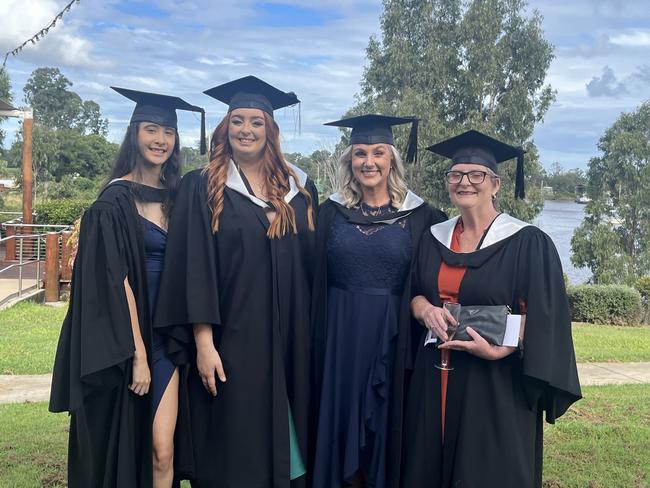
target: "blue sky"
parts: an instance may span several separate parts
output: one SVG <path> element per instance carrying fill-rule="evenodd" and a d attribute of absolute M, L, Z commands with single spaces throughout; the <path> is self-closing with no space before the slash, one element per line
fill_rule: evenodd
<path fill-rule="evenodd" d="M 334 145 L 339 133 L 321 124 L 337 118 L 354 104 L 365 62 L 365 50 L 370 36 L 379 33 L 381 0 L 294 0 L 272 1 L 238 0 L 160 0 L 156 2 L 135 0 L 80 0 L 44 40 L 8 60 L 7 67 L 11 77 L 16 104 L 22 104 L 22 88 L 30 73 L 38 66 L 57 66 L 74 84 L 73 88 L 85 99 L 97 100 L 110 123 L 110 139 L 119 143 L 133 108 L 107 86 L 114 85 L 178 95 L 207 109 L 209 129 L 214 127 L 225 113 L 225 106 L 201 94 L 204 89 L 252 73 L 287 91 L 295 91 L 303 102 L 300 115 L 295 108 L 278 111 L 275 115 L 283 130 L 283 150 L 307 153 Z M 556 161 L 568 168 L 585 168 L 590 157 L 598 154 L 596 144 L 605 129 L 624 111 L 630 111 L 650 97 L 650 11 L 645 0 L 532 0 L 529 6 L 542 12 L 545 36 L 555 45 L 555 57 L 546 79 L 558 92 L 557 100 L 533 135 L 546 168 Z M 1 0 L 0 54 L 10 50 L 46 25 L 68 0 Z M 184 113 L 179 120 L 182 142 L 195 143 L 198 137 L 198 117 Z M 8 142 L 13 140 L 16 122 L 4 122 Z M 296 129 L 299 116 L 303 125 L 300 135 Z"/>

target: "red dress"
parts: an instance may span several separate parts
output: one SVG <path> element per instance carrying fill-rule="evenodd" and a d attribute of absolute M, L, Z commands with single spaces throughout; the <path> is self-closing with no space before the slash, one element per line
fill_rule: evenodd
<path fill-rule="evenodd" d="M 462 266 L 451 266 L 443 262 L 439 270 L 438 281 L 439 297 L 442 302 L 448 302 L 457 303 L 459 290 L 463 278 L 467 268 Z M 442 423 L 442 431 L 444 436 L 446 397 L 449 370 L 441 370 L 441 401 Z M 459 238 L 464 230 L 461 219 L 459 219 L 452 234 L 451 244 L 450 249 L 455 252 L 460 252 L 460 245 Z"/>

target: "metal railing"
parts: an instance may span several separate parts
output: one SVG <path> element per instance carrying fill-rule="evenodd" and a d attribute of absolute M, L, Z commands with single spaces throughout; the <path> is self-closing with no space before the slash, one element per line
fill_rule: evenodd
<path fill-rule="evenodd" d="M 40 289 L 41 265 L 41 246 L 42 238 L 46 234 L 32 234 L 28 235 L 24 235 L 12 236 L 0 239 L 0 244 L 6 241 L 13 239 L 17 240 L 19 249 L 18 258 L 18 263 L 13 263 L 0 270 L 0 279 L 4 272 L 8 272 L 13 269 L 18 268 L 18 290 L 0 299 L 0 306 L 17 297 L 20 298 L 24 293 L 33 289 Z M 27 287 L 23 287 L 23 271 L 24 267 L 36 262 L 36 271 L 35 284 Z M 36 259 L 24 261 L 24 245 L 25 239 L 36 239 L 37 245 Z"/>
<path fill-rule="evenodd" d="M 0 246 L 4 245 L 6 251 L 10 244 L 17 245 L 17 256 L 10 256 L 15 257 L 18 262 L 10 264 L 0 270 L 0 278 L 7 275 L 13 270 L 18 269 L 17 281 L 18 287 L 17 291 L 0 298 L 0 306 L 16 298 L 21 298 L 25 292 L 41 288 L 41 264 L 45 259 L 45 239 L 48 233 L 54 232 L 60 234 L 65 231 L 70 230 L 71 226 L 65 225 L 27 224 L 15 223 L 15 221 L 1 223 L 3 229 L 12 228 L 15 234 L 0 239 Z M 24 287 L 24 267 L 36 264 L 35 284 Z M 27 231 L 31 233 L 21 233 Z"/>
<path fill-rule="evenodd" d="M 9 227 L 22 224 L 22 213 L 18 212 L 0 211 L 0 221 L 3 221 L 0 224 L 0 239 L 4 235 L 3 231 L 6 232 Z M 11 219 L 6 221 L 5 219 Z"/>

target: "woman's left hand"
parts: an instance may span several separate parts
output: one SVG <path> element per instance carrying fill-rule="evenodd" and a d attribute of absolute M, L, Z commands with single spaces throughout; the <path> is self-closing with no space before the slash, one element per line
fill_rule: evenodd
<path fill-rule="evenodd" d="M 148 394 L 151 383 L 151 373 L 147 362 L 146 353 L 140 353 L 136 352 L 133 358 L 132 367 L 132 381 L 128 388 L 137 395 L 142 396 Z"/>
<path fill-rule="evenodd" d="M 453 340 L 442 343 L 439 347 L 441 349 L 447 349 L 464 351 L 486 360 L 499 360 L 517 351 L 517 347 L 501 346 L 496 346 L 489 343 L 477 332 L 472 327 L 466 327 L 467 334 L 473 339 L 470 341 Z"/>

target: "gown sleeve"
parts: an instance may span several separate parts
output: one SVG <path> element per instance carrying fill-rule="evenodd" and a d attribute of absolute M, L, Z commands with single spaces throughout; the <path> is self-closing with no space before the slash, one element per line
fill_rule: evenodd
<path fill-rule="evenodd" d="M 49 409 L 54 412 L 73 411 L 80 407 L 85 396 L 100 388 L 107 389 L 119 384 L 125 367 L 124 362 L 133 356 L 135 348 L 124 281 L 128 271 L 125 226 L 116 207 L 98 201 L 83 216 L 80 229 L 79 249 L 75 260 L 69 309 L 63 323 L 55 360 Z"/>
<path fill-rule="evenodd" d="M 533 409 L 546 411 L 546 421 L 552 423 L 565 412 L 571 404 L 580 399 L 581 395 L 571 331 L 571 322 L 568 301 L 563 278 L 561 263 L 555 247 L 549 237 L 536 228 L 528 239 L 525 255 L 524 284 L 524 293 L 526 305 L 526 319 L 523 360 L 524 388 L 530 405 Z"/>
<path fill-rule="evenodd" d="M 172 212 L 167 240 L 164 265 L 154 317 L 154 329 L 168 337 L 168 352 L 176 364 L 187 362 L 187 346 L 193 344 L 192 324 L 201 323 L 216 325 L 221 324 L 215 243 L 215 238 L 211 226 L 211 213 L 208 204 L 206 180 L 199 169 L 185 175 L 181 183 Z"/>
<path fill-rule="evenodd" d="M 312 206 L 314 213 L 315 222 L 318 214 L 319 206 L 319 198 L 318 191 L 314 182 L 310 179 L 308 179 L 305 185 L 305 189 L 310 193 L 312 201 Z"/>
<path fill-rule="evenodd" d="M 428 246 L 430 245 L 429 238 L 430 231 L 428 226 L 423 231 L 416 250 L 413 261 L 411 265 L 411 273 L 410 294 L 412 299 L 419 295 L 426 295 L 423 289 L 420 271 L 426 259 L 426 256 L 429 250 Z"/>

